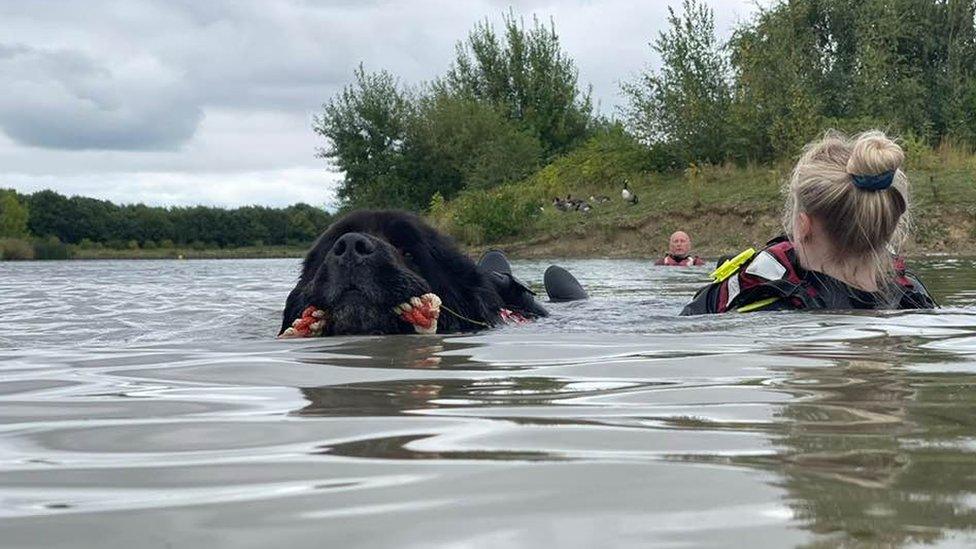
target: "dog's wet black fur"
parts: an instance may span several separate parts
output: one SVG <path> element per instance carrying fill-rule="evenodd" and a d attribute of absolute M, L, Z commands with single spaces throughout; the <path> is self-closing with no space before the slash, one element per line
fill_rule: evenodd
<path fill-rule="evenodd" d="M 443 303 L 437 332 L 444 333 L 476 330 L 501 323 L 499 310 L 507 308 L 529 317 L 543 316 L 547 313 L 522 286 L 514 283 L 509 276 L 483 272 L 471 259 L 464 255 L 452 240 L 431 227 L 418 217 L 407 212 L 361 210 L 346 215 L 331 225 L 318 239 L 306 255 L 299 280 L 287 299 L 280 333 L 289 327 L 308 305 L 326 310 L 330 317 L 323 335 L 415 333 L 413 327 L 396 316 L 392 310 L 396 305 L 429 292 L 437 294 Z"/>

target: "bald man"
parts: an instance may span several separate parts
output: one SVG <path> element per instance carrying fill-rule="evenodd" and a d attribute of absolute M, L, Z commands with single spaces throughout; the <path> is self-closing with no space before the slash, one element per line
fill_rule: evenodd
<path fill-rule="evenodd" d="M 676 231 L 670 236 L 669 243 L 669 251 L 663 258 L 659 260 L 654 264 L 668 266 L 695 266 L 704 265 L 704 260 L 700 257 L 691 255 L 691 240 L 687 233 L 680 231 Z"/>

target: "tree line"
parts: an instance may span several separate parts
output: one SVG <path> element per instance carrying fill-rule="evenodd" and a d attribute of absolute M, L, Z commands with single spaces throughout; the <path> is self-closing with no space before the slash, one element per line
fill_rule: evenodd
<path fill-rule="evenodd" d="M 408 86 L 388 71 L 368 72 L 360 65 L 352 83 L 325 104 L 313 127 L 326 142 L 319 154 L 345 175 L 338 193 L 344 207 L 403 207 L 419 210 L 464 192 L 477 192 L 524 179 L 556 159 L 589 143 L 594 148 L 610 141 L 644 151 L 641 166 L 662 171 L 703 164 L 772 162 L 796 155 L 803 145 L 829 127 L 852 131 L 873 127 L 885 128 L 921 145 L 936 146 L 947 141 L 971 149 L 976 143 L 976 0 L 782 0 L 758 11 L 724 42 L 716 35 L 713 10 L 702 0 L 684 0 L 679 10 L 669 9 L 668 28 L 651 39 L 650 50 L 661 59 L 660 69 L 643 71 L 636 79 L 620 85 L 624 103 L 611 118 L 594 112 L 589 92 L 579 84 L 577 67 L 561 46 L 553 22 L 525 21 L 509 11 L 499 33 L 487 21 L 478 25 L 457 45 L 455 58 L 443 75 L 427 83 Z"/>
<path fill-rule="evenodd" d="M 185 246 L 204 248 L 273 245 L 305 245 L 314 240 L 331 222 L 332 216 L 324 210 L 300 203 L 284 208 L 250 206 L 231 209 L 201 206 L 187 207 L 153 207 L 140 204 L 120 206 L 109 201 L 77 196 L 69 197 L 47 190 L 25 195 L 0 188 L 0 237 L 20 238 L 35 237 L 45 239 L 53 237 L 62 243 L 96 247 L 125 248 L 147 248 Z"/>

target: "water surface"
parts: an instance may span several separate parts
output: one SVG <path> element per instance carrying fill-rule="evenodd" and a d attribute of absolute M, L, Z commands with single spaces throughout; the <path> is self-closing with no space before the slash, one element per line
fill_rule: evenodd
<path fill-rule="evenodd" d="M 669 269 L 635 261 L 567 261 L 594 297 L 588 302 L 551 305 L 552 317 L 530 325 L 461 336 L 348 337 L 275 342 L 280 308 L 297 274 L 297 260 L 0 263 L 0 547 L 425 547 L 553 547 L 701 546 L 972 545 L 976 537 L 976 261 L 941 257 L 916 265 L 944 308 L 938 311 L 847 314 L 769 313 L 682 318 L 676 316 L 708 269 Z M 546 262 L 519 262 L 520 277 L 538 286 Z"/>

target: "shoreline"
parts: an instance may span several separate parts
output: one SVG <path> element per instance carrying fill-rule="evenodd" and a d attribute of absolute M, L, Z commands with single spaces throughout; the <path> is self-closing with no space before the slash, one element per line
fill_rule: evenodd
<path fill-rule="evenodd" d="M 706 257 L 734 255 L 749 247 L 758 248 L 783 232 L 784 187 L 792 171 L 791 163 L 691 166 L 684 170 L 660 173 L 598 170 L 592 155 L 584 152 L 565 155 L 526 180 L 485 191 L 463 192 L 449 200 L 432 203 L 429 220 L 474 253 L 496 247 L 517 258 L 646 258 L 664 256 L 670 234 L 680 229 L 690 235 L 695 252 Z M 976 255 L 976 153 L 944 147 L 912 151 L 913 162 L 904 168 L 911 181 L 911 218 L 907 220 L 909 237 L 899 251 L 907 257 L 945 253 L 964 256 Z M 588 211 L 558 210 L 552 197 L 590 198 L 591 207 Z M 638 196 L 640 202 L 628 203 L 621 199 L 621 180 L 629 181 L 629 190 Z"/>
<path fill-rule="evenodd" d="M 466 245 L 458 239 L 458 243 L 469 256 L 475 258 L 488 249 L 500 249 L 513 259 L 649 259 L 661 257 L 666 252 L 668 235 L 679 228 L 692 235 L 695 253 L 707 259 L 729 254 L 734 255 L 749 247 L 760 248 L 770 239 L 782 233 L 779 216 L 766 208 L 750 211 L 739 208 L 724 212 L 717 212 L 713 209 L 690 210 L 679 215 L 651 214 L 627 219 L 571 218 L 575 213 L 564 213 L 564 221 L 577 221 L 559 229 L 486 244 Z M 976 215 L 933 207 L 925 216 L 916 219 L 913 235 L 904 247 L 903 254 L 908 257 L 976 257 Z M 84 249 L 69 245 L 71 257 L 52 259 L 6 259 L 2 261 L 101 260 L 182 260 L 205 259 L 284 259 L 303 258 L 309 246 L 280 246 L 206 249 L 174 248 L 146 250 Z"/>
<path fill-rule="evenodd" d="M 178 248 L 149 250 L 80 249 L 69 245 L 69 257 L 47 258 L 13 258 L 0 260 L 4 262 L 43 261 L 73 261 L 82 260 L 89 261 L 112 260 L 188 260 L 211 259 L 282 259 L 303 258 L 307 252 L 308 247 L 288 247 L 284 246 L 219 249 L 205 249 L 199 250 Z"/>
<path fill-rule="evenodd" d="M 679 217 L 653 215 L 609 226 L 594 220 L 587 220 L 564 231 L 547 232 L 529 237 L 488 244 L 464 246 L 467 252 L 476 257 L 488 249 L 498 249 L 515 259 L 565 258 L 572 259 L 638 259 L 663 257 L 667 250 L 668 234 L 679 229 L 688 232 L 693 240 L 695 253 L 705 258 L 716 258 L 728 254 L 735 255 L 750 247 L 761 249 L 765 243 L 783 232 L 778 215 L 762 212 L 732 212 L 725 214 L 701 212 Z M 916 220 L 913 234 L 902 248 L 903 256 L 925 258 L 942 256 L 961 257 L 976 257 L 976 216 L 954 211 L 942 211 Z"/>

